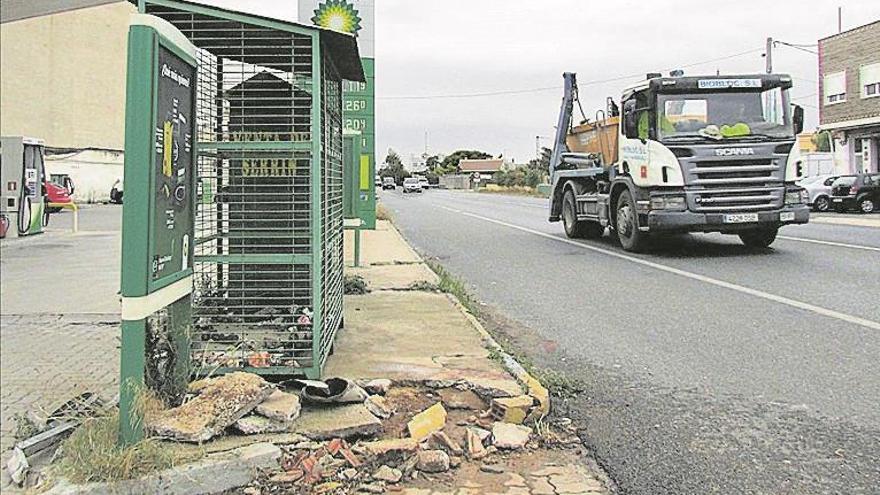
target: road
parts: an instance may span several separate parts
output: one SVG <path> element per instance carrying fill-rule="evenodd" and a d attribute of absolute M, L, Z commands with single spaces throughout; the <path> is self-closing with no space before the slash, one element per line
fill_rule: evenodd
<path fill-rule="evenodd" d="M 575 418 L 586 444 L 623 494 L 877 494 L 880 487 L 880 228 L 818 224 L 785 227 L 771 249 L 749 249 L 732 236 L 693 234 L 667 239 L 649 254 L 628 254 L 608 237 L 592 241 L 566 239 L 559 224 L 548 224 L 546 199 L 432 190 L 420 195 L 382 192 L 380 201 L 390 209 L 398 226 L 415 248 L 466 281 L 514 346 L 539 367 L 556 370 L 569 383 L 581 384 L 579 393 L 556 402 L 558 412 Z"/>

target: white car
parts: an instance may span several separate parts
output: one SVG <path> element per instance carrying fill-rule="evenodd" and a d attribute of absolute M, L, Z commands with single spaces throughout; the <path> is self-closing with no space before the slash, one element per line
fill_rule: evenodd
<path fill-rule="evenodd" d="M 831 206 L 831 186 L 836 179 L 841 175 L 823 174 L 803 179 L 797 183 L 806 190 L 809 196 L 808 203 L 814 211 L 824 212 L 830 210 Z"/>
<path fill-rule="evenodd" d="M 418 180 L 423 190 L 428 188 L 430 187 L 428 179 L 424 177 L 419 177 Z"/>
<path fill-rule="evenodd" d="M 403 184 L 403 193 L 408 193 L 412 192 L 421 193 L 423 192 L 422 186 L 418 178 L 411 177 L 404 179 Z"/>

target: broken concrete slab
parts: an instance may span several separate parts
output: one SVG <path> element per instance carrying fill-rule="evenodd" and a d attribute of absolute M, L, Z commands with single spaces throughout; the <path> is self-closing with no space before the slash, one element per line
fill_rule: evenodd
<path fill-rule="evenodd" d="M 518 425 L 510 423 L 500 422 L 495 422 L 492 428 L 492 437 L 493 445 L 499 449 L 514 450 L 523 448 L 529 441 L 532 429 L 526 426 Z"/>
<path fill-rule="evenodd" d="M 415 452 L 419 447 L 418 442 L 411 438 L 402 438 L 398 439 L 390 439 L 361 443 L 359 446 L 372 456 L 379 457 L 389 454 L 403 454 Z"/>
<path fill-rule="evenodd" d="M 136 479 L 110 483 L 93 483 L 76 485 L 66 481 L 62 481 L 45 493 L 53 495 L 101 495 L 111 493 L 159 493 L 171 495 L 202 494 L 221 493 L 250 484 L 261 469 L 278 469 L 282 451 L 274 444 L 260 443 L 239 449 L 233 452 L 213 455 L 197 463 L 174 468 L 162 471 Z"/>
<path fill-rule="evenodd" d="M 461 446 L 447 434 L 442 431 L 438 431 L 431 434 L 428 438 L 428 444 L 433 448 L 444 450 L 451 455 L 460 456 L 463 454 L 463 450 Z"/>
<path fill-rule="evenodd" d="M 449 470 L 450 466 L 450 459 L 447 453 L 441 450 L 423 450 L 418 453 L 417 469 L 427 473 L 441 473 Z"/>
<path fill-rule="evenodd" d="M 438 402 L 421 412 L 417 414 L 408 422 L 407 427 L 410 437 L 419 442 L 425 439 L 431 434 L 444 428 L 448 414 L 442 404 Z"/>
<path fill-rule="evenodd" d="M 364 405 L 372 414 L 381 419 L 388 419 L 393 413 L 393 411 L 384 397 L 379 395 L 371 395 L 364 401 Z"/>
<path fill-rule="evenodd" d="M 279 390 L 275 390 L 272 394 L 256 407 L 255 412 L 267 418 L 282 422 L 289 422 L 299 417 L 301 410 L 301 405 L 300 398 L 296 395 Z"/>
<path fill-rule="evenodd" d="M 478 395 L 471 390 L 460 390 L 456 388 L 442 388 L 437 391 L 441 398 L 441 401 L 448 410 L 472 410 L 479 411 L 487 408 L 486 402 Z"/>
<path fill-rule="evenodd" d="M 307 408 L 303 410 L 294 427 L 293 431 L 314 440 L 325 440 L 335 438 L 368 437 L 373 436 L 382 430 L 382 423 L 362 404 L 350 404 L 348 405 Z"/>
<path fill-rule="evenodd" d="M 287 432 L 291 430 L 293 426 L 292 422 L 286 422 L 274 420 L 263 416 L 255 415 L 250 415 L 239 419 L 234 423 L 234 427 L 243 434 L 250 435 Z"/>
<path fill-rule="evenodd" d="M 506 398 L 497 398 L 493 399 L 490 407 L 490 415 L 497 421 L 516 424 L 522 424 L 528 415 L 531 409 L 534 405 L 534 399 L 528 395 L 521 395 L 521 396 Z"/>
<path fill-rule="evenodd" d="M 372 475 L 374 479 L 385 482 L 394 484 L 399 482 L 402 478 L 403 474 L 400 470 L 393 468 L 387 465 L 383 465 Z"/>
<path fill-rule="evenodd" d="M 467 428 L 465 434 L 465 441 L 468 457 L 475 460 L 481 459 L 487 455 L 487 452 L 481 439 L 473 429 Z"/>
<path fill-rule="evenodd" d="M 198 443 L 206 441 L 218 434 L 251 411 L 274 391 L 275 387 L 259 376 L 251 373 L 237 372 L 214 378 L 200 386 L 198 395 L 181 406 L 163 411 L 146 420 L 147 429 L 156 436 L 185 442 Z"/>

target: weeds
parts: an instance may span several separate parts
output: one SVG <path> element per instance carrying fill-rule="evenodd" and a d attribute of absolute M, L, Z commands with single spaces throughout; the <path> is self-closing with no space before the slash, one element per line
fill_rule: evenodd
<path fill-rule="evenodd" d="M 184 451 L 172 445 L 162 443 L 156 439 L 148 438 L 124 449 L 117 444 L 119 420 L 119 413 L 115 412 L 109 416 L 85 420 L 62 445 L 58 473 L 62 476 L 75 483 L 114 481 L 133 478 L 155 471 L 172 467 L 179 464 L 192 461 L 202 457 L 203 452 Z"/>
<path fill-rule="evenodd" d="M 448 272 L 444 267 L 434 260 L 427 259 L 426 263 L 439 277 L 438 289 L 442 292 L 450 294 L 457 298 L 460 303 L 475 317 L 479 317 L 481 313 L 481 309 L 479 304 L 470 293 L 466 287 L 463 281 Z"/>
<path fill-rule="evenodd" d="M 441 290 L 438 285 L 424 280 L 420 280 L 412 283 L 407 287 L 407 290 L 416 291 L 437 292 Z"/>
<path fill-rule="evenodd" d="M 381 204 L 377 204 L 376 209 L 376 216 L 377 220 L 381 220 L 392 221 L 393 218 L 390 212 Z"/>
<path fill-rule="evenodd" d="M 569 377 L 565 373 L 553 369 L 541 368 L 531 372 L 554 396 L 562 398 L 568 398 L 577 396 L 585 389 L 585 385 L 581 380 Z"/>
<path fill-rule="evenodd" d="M 354 275 L 346 274 L 344 277 L 344 295 L 361 295 L 369 293 L 370 291 L 365 280 L 359 275 Z"/>
<path fill-rule="evenodd" d="M 29 438 L 40 433 L 42 429 L 37 423 L 26 414 L 22 413 L 15 413 L 12 418 L 15 423 L 15 429 L 13 434 L 16 439 L 21 440 Z"/>
<path fill-rule="evenodd" d="M 478 192 L 492 194 L 503 194 L 534 197 L 547 198 L 546 194 L 540 193 L 535 188 L 524 186 L 503 186 L 491 185 L 484 188 L 477 189 Z"/>

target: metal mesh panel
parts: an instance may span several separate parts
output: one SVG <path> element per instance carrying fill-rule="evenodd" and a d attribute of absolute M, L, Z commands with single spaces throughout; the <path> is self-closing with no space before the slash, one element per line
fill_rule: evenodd
<path fill-rule="evenodd" d="M 147 12 L 170 21 L 199 48 L 198 96 L 197 107 L 199 202 L 196 215 L 193 355 L 196 369 L 248 367 L 257 372 L 319 374 L 342 317 L 342 201 L 341 80 L 329 60 L 324 57 L 321 74 L 313 74 L 313 36 L 161 6 L 147 4 Z M 313 177 L 313 138 L 321 129 L 320 177 Z M 313 122 L 313 100 L 322 102 L 320 122 Z M 321 94 L 312 98 L 313 78 L 318 77 Z M 320 275 L 312 264 L 314 256 L 321 256 Z M 313 245 L 317 228 L 321 228 L 321 246 Z M 313 217 L 313 208 L 320 207 L 320 216 Z"/>
<path fill-rule="evenodd" d="M 321 247 L 322 283 L 324 298 L 321 317 L 324 324 L 320 346 L 323 358 L 327 356 L 331 345 L 342 320 L 343 292 L 343 143 L 342 134 L 342 82 L 332 62 L 325 57 L 322 65 L 323 69 L 321 97 L 322 101 L 322 181 L 321 210 L 323 230 Z"/>

